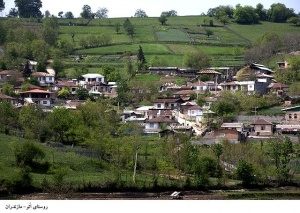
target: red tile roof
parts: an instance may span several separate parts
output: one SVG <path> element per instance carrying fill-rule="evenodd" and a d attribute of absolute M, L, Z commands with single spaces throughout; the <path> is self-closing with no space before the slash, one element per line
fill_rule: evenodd
<path fill-rule="evenodd" d="M 15 98 L 8 96 L 4 94 L 1 94 L 0 92 L 0 99 L 13 100 L 15 100 Z"/>
<path fill-rule="evenodd" d="M 38 93 L 51 94 L 52 92 L 45 91 L 45 90 L 38 89 L 35 89 L 27 91 L 23 92 L 20 92 L 20 94 L 31 93 Z"/>
<path fill-rule="evenodd" d="M 258 120 L 251 124 L 256 125 L 272 125 L 272 123 L 263 119 L 260 119 Z"/>
<path fill-rule="evenodd" d="M 177 123 L 176 121 L 163 116 L 161 116 L 148 120 L 146 120 L 145 123 Z"/>

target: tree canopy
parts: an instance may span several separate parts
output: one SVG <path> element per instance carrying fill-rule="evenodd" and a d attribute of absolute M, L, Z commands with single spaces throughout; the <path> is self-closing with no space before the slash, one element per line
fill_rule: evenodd
<path fill-rule="evenodd" d="M 108 14 L 108 9 L 104 7 L 103 7 L 101 8 L 100 8 L 96 11 L 95 16 L 96 18 L 103 19 L 108 18 L 107 12 Z"/>
<path fill-rule="evenodd" d="M 145 11 L 141 9 L 137 9 L 135 13 L 134 17 L 148 17 Z"/>
<path fill-rule="evenodd" d="M 31 18 L 29 17 L 38 18 L 42 18 L 43 16 L 40 10 L 40 9 L 42 6 L 42 1 L 40 0 L 15 0 L 15 5 L 18 9 L 18 14 L 20 18 Z"/>
<path fill-rule="evenodd" d="M 5 2 L 2 0 L 0 0 L 0 12 L 5 9 Z"/>
<path fill-rule="evenodd" d="M 80 14 L 81 17 L 85 19 L 93 19 L 95 15 L 96 14 L 92 13 L 92 10 L 90 6 L 88 5 L 84 5 L 82 9 L 82 12 Z"/>

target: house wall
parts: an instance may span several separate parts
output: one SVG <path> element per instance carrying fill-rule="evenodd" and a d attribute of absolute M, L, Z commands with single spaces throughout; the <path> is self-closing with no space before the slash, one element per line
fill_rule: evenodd
<path fill-rule="evenodd" d="M 300 121 L 300 110 L 299 112 L 295 111 L 287 111 L 285 115 L 285 120 L 289 123 L 299 123 Z"/>
<path fill-rule="evenodd" d="M 214 133 L 214 137 L 216 141 L 216 142 L 221 140 L 225 138 L 229 140 L 230 141 L 235 143 L 240 142 L 241 138 L 240 133 L 238 131 L 230 129 L 218 129 L 220 130 L 215 130 Z"/>
<path fill-rule="evenodd" d="M 271 125 L 255 125 L 254 128 L 255 133 L 253 134 L 258 135 L 272 135 L 273 133 L 273 126 Z"/>

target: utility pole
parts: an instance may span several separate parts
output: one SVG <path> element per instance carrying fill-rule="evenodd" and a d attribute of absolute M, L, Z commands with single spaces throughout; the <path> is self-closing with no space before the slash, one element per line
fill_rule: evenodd
<path fill-rule="evenodd" d="M 135 160 L 134 168 L 133 177 L 133 183 L 135 183 L 136 171 L 137 165 L 138 151 L 138 147 L 136 147 Z"/>

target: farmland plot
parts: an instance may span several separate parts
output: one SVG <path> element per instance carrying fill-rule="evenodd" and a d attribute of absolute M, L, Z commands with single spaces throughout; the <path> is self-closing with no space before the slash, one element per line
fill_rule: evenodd
<path fill-rule="evenodd" d="M 164 41 L 183 42 L 191 42 L 191 40 L 188 35 L 184 32 L 178 29 L 168 29 L 170 30 L 156 32 L 156 34 L 158 41 Z"/>

